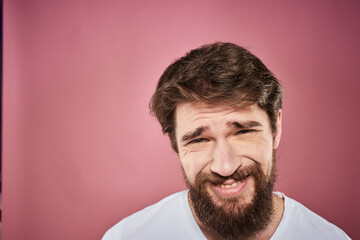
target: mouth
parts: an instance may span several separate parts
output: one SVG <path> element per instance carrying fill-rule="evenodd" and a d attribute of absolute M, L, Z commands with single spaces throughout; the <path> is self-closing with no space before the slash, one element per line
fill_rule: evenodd
<path fill-rule="evenodd" d="M 224 198 L 233 198 L 237 197 L 243 193 L 245 188 L 247 185 L 251 176 L 249 175 L 242 180 L 239 180 L 229 179 L 224 182 L 220 184 L 214 184 L 210 183 L 210 187 L 219 197 Z"/>

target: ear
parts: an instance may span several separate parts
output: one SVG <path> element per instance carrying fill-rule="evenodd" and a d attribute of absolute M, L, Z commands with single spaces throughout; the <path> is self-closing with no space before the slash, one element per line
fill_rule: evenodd
<path fill-rule="evenodd" d="M 171 147 L 172 145 L 171 137 L 169 133 L 166 133 L 167 136 L 169 140 Z M 179 158 L 179 154 L 178 151 L 176 151 L 173 149 L 178 158 Z"/>
<path fill-rule="evenodd" d="M 281 137 L 282 129 L 282 109 L 279 109 L 278 113 L 277 114 L 276 131 L 274 135 L 274 149 L 277 149 L 279 145 Z"/>

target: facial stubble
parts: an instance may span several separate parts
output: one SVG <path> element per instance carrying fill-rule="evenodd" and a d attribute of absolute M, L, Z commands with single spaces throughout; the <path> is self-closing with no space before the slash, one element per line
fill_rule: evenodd
<path fill-rule="evenodd" d="M 256 162 L 252 165 L 237 171 L 232 175 L 228 177 L 223 177 L 215 173 L 206 174 L 201 172 L 197 176 L 194 184 L 190 184 L 185 174 L 185 181 L 189 189 L 189 200 L 192 208 L 195 213 L 201 227 L 211 234 L 222 240 L 248 239 L 255 236 L 267 227 L 270 222 L 274 211 L 272 193 L 276 178 L 275 151 L 274 151 L 271 171 L 268 177 L 263 172 L 260 165 Z M 219 185 L 228 179 L 232 179 L 236 181 L 241 181 L 251 177 L 254 181 L 254 189 L 250 203 L 244 203 L 245 200 L 241 197 L 235 198 L 224 198 L 215 200 L 210 194 L 208 188 L 209 184 Z"/>

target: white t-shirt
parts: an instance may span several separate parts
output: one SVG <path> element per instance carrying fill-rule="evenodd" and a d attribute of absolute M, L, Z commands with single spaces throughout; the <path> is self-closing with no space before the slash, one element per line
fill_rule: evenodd
<path fill-rule="evenodd" d="M 159 202 L 140 211 L 122 220 L 106 232 L 101 240 L 146 240 L 150 239 L 159 240 L 188 240 L 192 239 L 207 240 L 195 220 L 190 209 L 187 196 L 188 190 L 168 196 Z M 320 240 L 350 239 L 342 230 L 308 209 L 296 201 L 287 197 L 283 193 L 275 192 L 278 196 L 284 198 L 284 211 L 282 219 L 271 240 L 276 240 L 280 239 L 289 240 L 309 240 L 313 239 Z"/>

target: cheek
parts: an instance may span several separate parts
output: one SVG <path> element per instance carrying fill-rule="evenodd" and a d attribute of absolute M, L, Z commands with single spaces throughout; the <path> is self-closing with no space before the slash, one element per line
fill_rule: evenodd
<path fill-rule="evenodd" d="M 258 163 L 260 164 L 262 168 L 264 173 L 268 176 L 270 175 L 270 172 L 272 168 L 272 162 L 273 154 L 272 145 L 269 146 L 265 148 L 260 148 L 260 147 L 256 150 L 257 154 L 256 158 Z"/>
<path fill-rule="evenodd" d="M 245 166 L 253 164 L 253 162 L 259 163 L 265 172 L 266 172 L 269 167 L 271 166 L 272 160 L 272 143 L 270 142 L 266 139 L 260 138 L 255 139 L 257 140 L 245 142 L 240 142 L 234 143 L 235 147 L 234 148 L 234 154 L 237 156 L 241 156 L 243 160 L 242 164 Z"/>
<path fill-rule="evenodd" d="M 211 158 L 207 152 L 208 151 L 200 152 L 188 152 L 184 155 L 180 154 L 180 159 L 182 166 L 189 181 L 192 185 L 195 182 L 196 176 L 206 168 L 211 160 Z"/>

